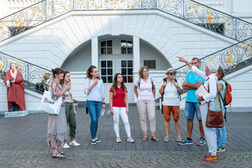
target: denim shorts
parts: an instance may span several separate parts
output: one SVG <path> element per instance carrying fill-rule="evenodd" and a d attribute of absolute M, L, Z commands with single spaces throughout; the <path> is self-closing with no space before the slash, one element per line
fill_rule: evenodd
<path fill-rule="evenodd" d="M 185 118 L 188 119 L 194 119 L 195 114 L 195 112 L 198 120 L 202 120 L 201 115 L 200 109 L 200 105 L 199 103 L 187 102 L 186 101 L 185 110 Z"/>

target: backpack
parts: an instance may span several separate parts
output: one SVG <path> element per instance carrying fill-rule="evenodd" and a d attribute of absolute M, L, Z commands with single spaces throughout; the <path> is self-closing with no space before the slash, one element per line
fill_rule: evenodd
<path fill-rule="evenodd" d="M 163 92 L 161 95 L 161 102 L 163 102 L 164 93 L 164 90 Z M 169 77 L 165 77 L 164 79 L 163 77 L 163 82 L 167 82 L 168 78 Z M 181 102 L 181 95 L 179 91 L 177 90 L 179 95 L 180 100 Z M 163 108 L 161 105 L 161 111 L 163 114 Z M 177 82 L 177 80 L 178 79 L 174 78 L 174 81 Z M 164 89 L 165 90 L 166 85 L 164 88 L 163 91 Z"/>
<path fill-rule="evenodd" d="M 43 81 L 40 83 L 36 83 L 35 87 L 37 91 L 39 91 L 43 93 L 45 90 L 45 85 Z"/>
<path fill-rule="evenodd" d="M 221 96 L 221 98 L 223 102 L 223 104 L 224 106 L 231 105 L 232 100 L 232 96 L 231 91 L 232 93 L 232 88 L 230 84 L 231 83 L 229 83 L 224 80 L 223 81 L 225 82 L 226 90 L 224 92 L 224 97 Z"/>
<path fill-rule="evenodd" d="M 225 108 L 225 112 L 224 117 L 225 121 L 227 121 L 226 111 L 226 107 L 225 106 L 229 105 L 230 107 L 230 112 L 231 110 L 232 95 L 231 92 L 232 92 L 232 88 L 230 84 L 231 83 L 229 83 L 224 80 L 223 81 L 225 82 L 226 90 L 224 92 L 224 99 L 221 94 L 219 94 L 223 102 L 224 108 Z"/>

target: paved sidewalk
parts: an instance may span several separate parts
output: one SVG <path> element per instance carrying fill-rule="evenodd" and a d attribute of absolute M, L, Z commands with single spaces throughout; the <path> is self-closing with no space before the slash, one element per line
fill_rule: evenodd
<path fill-rule="evenodd" d="M 207 153 L 207 146 L 198 147 L 196 144 L 199 138 L 198 122 L 194 120 L 193 140 L 194 144 L 189 146 L 179 146 L 176 142 L 176 134 L 173 121 L 171 124 L 170 140 L 168 143 L 148 141 L 142 142 L 142 136 L 140 128 L 138 112 L 135 106 L 130 106 L 129 119 L 131 126 L 132 136 L 137 142 L 133 144 L 126 143 L 126 135 L 122 121 L 120 124 L 120 132 L 123 142 L 119 144 L 115 142 L 115 134 L 114 134 L 112 117 L 106 114 L 100 118 L 98 136 L 103 141 L 99 144 L 95 145 L 90 145 L 90 117 L 84 113 L 84 108 L 78 108 L 77 127 L 77 135 L 76 140 L 82 145 L 79 147 L 73 147 L 65 151 L 68 159 L 64 160 L 50 159 L 49 149 L 46 140 L 48 114 L 31 114 L 25 117 L 19 118 L 6 118 L 0 117 L 0 168 L 5 167 L 14 167 L 18 168 L 27 167 L 95 167 L 183 167 L 245 167 L 252 168 L 252 128 L 252 113 L 228 113 L 227 130 L 227 141 L 226 152 L 219 154 L 219 161 L 215 163 L 204 163 L 199 161 L 202 156 Z M 157 130 L 156 135 L 162 140 L 164 136 L 164 124 L 162 116 L 159 111 L 156 112 L 157 126 Z M 186 137 L 186 121 L 183 116 L 184 116 L 182 111 L 180 117 L 182 138 Z"/>

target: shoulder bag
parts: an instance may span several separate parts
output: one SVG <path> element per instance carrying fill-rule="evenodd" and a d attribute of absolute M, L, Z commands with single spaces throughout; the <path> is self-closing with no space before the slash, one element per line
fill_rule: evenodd
<path fill-rule="evenodd" d="M 207 126 L 205 127 L 214 128 L 220 128 L 224 126 L 223 115 L 222 107 L 221 104 L 219 92 L 218 89 L 218 85 L 217 87 L 217 93 L 221 111 L 214 111 L 210 110 L 210 102 L 208 102 L 208 111 L 205 125 Z M 210 91 L 209 87 L 208 85 L 209 93 Z"/>

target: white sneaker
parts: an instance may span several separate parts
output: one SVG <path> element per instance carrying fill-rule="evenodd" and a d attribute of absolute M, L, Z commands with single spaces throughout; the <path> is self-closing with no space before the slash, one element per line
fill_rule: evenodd
<path fill-rule="evenodd" d="M 102 141 L 96 137 L 95 138 L 96 143 L 100 143 Z"/>
<path fill-rule="evenodd" d="M 70 147 L 66 142 L 63 146 L 64 149 L 69 149 Z"/>
<path fill-rule="evenodd" d="M 69 145 L 73 146 L 77 147 L 75 146 L 80 146 L 79 142 L 78 144 L 74 139 L 73 141 L 69 143 Z"/>
<path fill-rule="evenodd" d="M 135 141 L 132 137 L 128 137 L 127 140 L 127 142 L 134 143 Z"/>
<path fill-rule="evenodd" d="M 117 137 L 116 140 L 117 143 L 121 143 L 121 141 L 120 137 Z"/>

